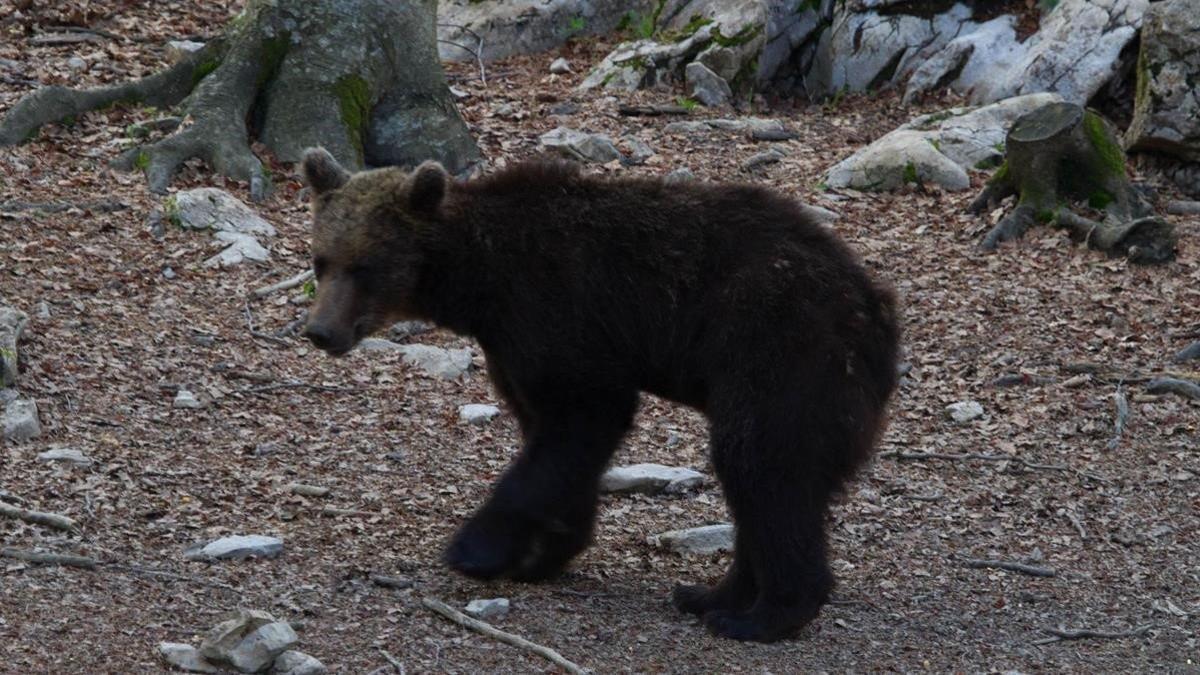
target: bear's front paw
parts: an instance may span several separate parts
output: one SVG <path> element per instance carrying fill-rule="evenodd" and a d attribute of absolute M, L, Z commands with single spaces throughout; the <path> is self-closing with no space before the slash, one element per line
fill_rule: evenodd
<path fill-rule="evenodd" d="M 793 636 L 814 619 L 819 611 L 819 606 L 805 607 L 764 607 L 760 604 L 749 611 L 743 612 L 727 610 L 717 610 L 709 612 L 703 616 L 703 622 L 712 633 L 719 636 L 741 641 L 772 642 Z"/>
<path fill-rule="evenodd" d="M 522 560 L 527 556 L 531 538 L 528 529 L 506 524 L 490 522 L 477 518 L 470 521 L 459 530 L 444 554 L 444 560 L 453 569 L 467 576 L 485 580 L 510 575 L 520 568 Z"/>

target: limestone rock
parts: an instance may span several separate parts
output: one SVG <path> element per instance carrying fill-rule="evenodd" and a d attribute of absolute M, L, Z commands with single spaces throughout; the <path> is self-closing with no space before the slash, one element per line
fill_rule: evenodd
<path fill-rule="evenodd" d="M 1144 150 L 1164 153 L 1189 162 L 1200 162 L 1200 10 L 1193 0 L 1167 0 L 1152 4 L 1145 16 L 1142 29 L 1134 116 L 1125 136 L 1125 145 L 1132 151 Z"/>
<path fill-rule="evenodd" d="M 202 656 L 215 664 L 232 667 L 243 673 L 256 673 L 268 669 L 279 656 L 293 647 L 299 639 L 288 623 L 279 621 L 268 613 L 255 610 L 240 610 L 232 616 L 214 627 L 205 637 L 199 651 Z"/>
<path fill-rule="evenodd" d="M 192 560 L 241 560 L 252 557 L 265 558 L 274 558 L 283 552 L 283 540 L 274 537 L 259 535 L 232 535 L 204 544 L 195 544 L 184 551 L 185 559 Z"/>
<path fill-rule="evenodd" d="M 947 406 L 946 411 L 951 420 L 960 424 L 964 424 L 983 416 L 984 412 L 982 405 L 978 401 L 969 400 L 954 403 Z"/>
<path fill-rule="evenodd" d="M 481 426 L 485 425 L 500 414 L 500 410 L 497 406 L 485 404 L 468 404 L 460 407 L 459 412 L 459 419 L 464 423 L 477 426 Z"/>
<path fill-rule="evenodd" d="M 37 458 L 42 461 L 51 462 L 66 462 L 81 467 L 89 467 L 95 464 L 94 460 L 77 449 L 71 448 L 53 448 L 37 454 Z"/>
<path fill-rule="evenodd" d="M 310 655 L 294 650 L 288 650 L 279 655 L 275 660 L 271 670 L 271 675 L 325 675 L 328 671 L 322 662 Z"/>
<path fill-rule="evenodd" d="M 968 95 L 980 84 L 985 84 L 1014 65 L 1023 56 L 1025 48 L 1018 40 L 1015 15 L 1004 15 L 982 24 L 974 31 L 950 40 L 945 47 L 917 66 L 908 82 L 903 100 L 906 104 L 912 102 L 918 95 L 935 92 L 944 87 Z M 973 99 L 978 103 L 992 103 L 982 93 Z"/>
<path fill-rule="evenodd" d="M 704 105 L 710 107 L 715 107 L 726 104 L 732 98 L 732 91 L 727 81 L 701 63 L 697 62 L 691 62 L 685 68 L 685 75 L 689 95 Z"/>
<path fill-rule="evenodd" d="M 586 162 L 604 163 L 621 158 L 621 154 L 609 137 L 599 134 L 592 134 L 565 127 L 558 127 L 553 130 L 542 135 L 539 140 L 544 147 L 558 152 L 566 157 Z"/>
<path fill-rule="evenodd" d="M 553 60 L 549 67 L 549 72 L 553 74 L 567 74 L 573 72 L 567 59 L 561 57 Z"/>
<path fill-rule="evenodd" d="M 633 492 L 645 494 L 672 493 L 679 493 L 701 485 L 705 478 L 704 474 L 687 468 L 673 467 L 650 463 L 611 468 L 601 476 L 600 483 L 602 492 Z"/>
<path fill-rule="evenodd" d="M 472 354 L 470 349 L 455 349 L 449 350 L 425 344 L 399 344 L 388 340 L 376 338 L 367 338 L 360 342 L 359 349 L 366 351 L 393 351 L 402 354 L 403 361 L 408 365 L 416 367 L 430 375 L 447 379 L 455 379 L 467 371 L 471 365 Z"/>
<path fill-rule="evenodd" d="M 5 405 L 3 419 L 3 429 L 4 439 L 9 442 L 22 443 L 40 436 L 42 431 L 36 403 L 30 399 L 15 398 Z"/>
<path fill-rule="evenodd" d="M 269 259 L 269 253 L 259 242 L 259 238 L 274 236 L 276 232 L 274 227 L 241 201 L 224 190 L 213 188 L 197 188 L 181 192 L 169 199 L 165 208 L 169 219 L 184 229 L 213 231 L 215 238 L 228 244 L 223 251 L 205 261 L 205 267 L 221 267 L 240 264 L 247 260 L 261 262 Z"/>
<path fill-rule="evenodd" d="M 481 620 L 487 621 L 502 617 L 508 614 L 510 607 L 510 602 L 508 598 L 495 598 L 491 599 L 475 599 L 469 602 L 465 608 L 465 613 Z"/>
<path fill-rule="evenodd" d="M 171 40 L 166 43 L 165 51 L 169 62 L 173 63 L 177 63 L 187 56 L 204 48 L 205 43 L 196 41 L 186 40 Z"/>
<path fill-rule="evenodd" d="M 1029 93 L 1044 92 L 1058 93 L 1066 102 L 1085 104 L 1112 78 L 1118 67 L 1120 52 L 1136 37 L 1150 0 L 1061 0 L 1042 20 L 1039 30 L 1021 45 L 1022 53 L 1010 63 L 998 64 L 974 86 L 969 99 L 974 103 L 990 102 Z"/>
<path fill-rule="evenodd" d="M 720 524 L 687 529 L 670 531 L 649 537 L 647 542 L 654 546 L 666 548 L 678 553 L 688 555 L 706 555 L 722 551 L 732 551 L 734 547 L 734 526 L 728 523 Z"/>
<path fill-rule="evenodd" d="M 19 372 L 18 361 L 18 343 L 29 320 L 27 315 L 23 312 L 11 307 L 0 306 L 0 389 L 16 385 Z"/>
<path fill-rule="evenodd" d="M 683 167 L 670 171 L 663 179 L 666 184 L 676 184 L 692 182 L 697 180 L 695 175 L 688 167 Z"/>
<path fill-rule="evenodd" d="M 826 182 L 830 187 L 866 190 L 890 190 L 912 181 L 936 183 L 949 190 L 964 190 L 971 186 L 968 171 L 993 167 L 1001 161 L 1007 130 L 1018 117 L 1049 103 L 1062 101 L 1056 94 L 1032 94 L 1003 101 L 979 108 L 957 108 L 921 116 L 889 133 L 830 168 L 826 174 Z"/>
<path fill-rule="evenodd" d="M 471 50 L 476 50 L 481 37 L 483 42 L 482 60 L 489 61 L 513 55 L 547 51 L 578 35 L 597 35 L 612 32 L 627 14 L 649 15 L 655 10 L 652 0 L 506 0 L 502 2 L 480 2 L 476 0 L 442 0 L 438 5 L 438 48 L 442 59 L 454 61 L 479 59 Z"/>
<path fill-rule="evenodd" d="M 188 644 L 164 642 L 158 645 L 159 656 L 170 666 L 187 672 L 200 673 L 219 673 L 218 668 L 206 660 L 197 649 Z"/>
<path fill-rule="evenodd" d="M 184 389 L 177 390 L 177 392 L 172 404 L 174 408 L 183 409 L 198 409 L 202 407 L 202 404 L 191 391 Z"/>
<path fill-rule="evenodd" d="M 769 132 L 783 132 L 787 130 L 780 120 L 748 117 L 739 119 L 726 119 L 722 118 L 703 120 L 690 120 L 670 123 L 664 126 L 664 132 L 669 133 L 710 133 L 714 131 L 720 131 L 740 133 L 752 133 L 756 131 Z"/>

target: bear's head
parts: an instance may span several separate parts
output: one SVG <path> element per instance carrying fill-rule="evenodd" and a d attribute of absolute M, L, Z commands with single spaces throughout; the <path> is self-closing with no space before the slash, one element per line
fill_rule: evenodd
<path fill-rule="evenodd" d="M 305 151 L 301 169 L 310 188 L 313 218 L 312 255 L 317 290 L 304 333 L 317 347 L 333 355 L 342 355 L 355 346 L 363 337 L 413 313 L 412 300 L 422 262 L 420 241 L 435 223 L 447 189 L 448 176 L 440 164 L 426 161 L 410 173 L 397 168 L 385 168 L 350 174 L 328 151 L 318 148 Z"/>

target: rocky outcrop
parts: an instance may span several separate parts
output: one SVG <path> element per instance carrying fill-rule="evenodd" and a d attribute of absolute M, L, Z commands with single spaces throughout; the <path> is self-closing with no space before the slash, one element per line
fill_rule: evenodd
<path fill-rule="evenodd" d="M 443 0 L 438 7 L 438 47 L 442 60 L 474 60 L 480 57 L 488 61 L 518 54 L 536 53 L 554 48 L 573 36 L 602 34 L 612 31 L 631 14 L 650 14 L 656 4 L 650 0 L 506 0 L 502 2 L 471 0 Z"/>
<path fill-rule="evenodd" d="M 1125 146 L 1132 151 L 1153 151 L 1191 162 L 1200 162 L 1200 9 L 1193 0 L 1168 0 L 1151 5 L 1144 22 L 1137 71 L 1137 83 L 1134 116 L 1124 138 Z"/>
<path fill-rule="evenodd" d="M 1023 94 L 1042 92 L 1058 93 L 1067 102 L 1086 104 L 1119 70 L 1121 53 L 1135 37 L 1149 4 L 1147 0 L 1063 0 L 1043 17 L 1038 31 L 1023 42 L 1018 41 L 1015 16 L 1002 16 L 967 30 L 947 43 L 944 48 L 924 59 L 914 70 L 904 97 L 909 100 L 922 93 L 947 87 L 966 95 L 973 104 L 984 104 Z"/>
<path fill-rule="evenodd" d="M 971 186 L 968 171 L 995 167 L 1003 158 L 1007 129 L 1021 115 L 1062 99 L 1058 95 L 1043 93 L 1017 97 L 979 108 L 956 108 L 921 116 L 892 131 L 829 169 L 825 181 L 830 187 L 866 190 L 891 190 L 907 183 L 935 183 L 949 190 L 963 190 Z"/>

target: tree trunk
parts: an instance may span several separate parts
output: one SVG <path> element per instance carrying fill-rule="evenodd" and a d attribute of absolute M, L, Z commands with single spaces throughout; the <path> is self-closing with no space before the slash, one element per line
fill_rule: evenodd
<path fill-rule="evenodd" d="M 1017 206 L 989 232 L 982 247 L 992 250 L 1001 242 L 1018 238 L 1039 221 L 1070 229 L 1076 238 L 1086 241 L 1090 247 L 1117 255 L 1125 255 L 1133 262 L 1151 264 L 1173 260 L 1177 241 L 1173 226 L 1152 214 L 1149 206 L 1132 187 L 1126 175 L 1124 153 L 1110 125 L 1096 113 L 1071 103 L 1054 103 L 1020 117 L 1007 133 L 1005 162 L 968 210 L 978 215 L 1006 196 L 1018 195 Z M 1074 202 L 1082 202 L 1105 215 L 1098 221 L 1078 214 L 1069 207 Z"/>
<path fill-rule="evenodd" d="M 450 97 L 436 47 L 436 0 L 249 0 L 244 11 L 230 22 L 223 37 L 162 72 L 131 83 L 86 90 L 73 90 L 56 86 L 42 87 L 17 103 L 0 125 L 0 144 L 15 144 L 33 136 L 40 126 L 116 102 L 144 103 L 165 108 L 181 103 L 189 121 L 176 133 L 158 142 L 130 150 L 115 162 L 119 166 L 144 169 L 151 191 L 164 193 L 179 166 L 190 157 L 200 157 L 225 176 L 248 182 L 253 199 L 262 199 L 269 187 L 269 177 L 250 148 L 250 138 L 258 138 L 280 161 L 299 161 L 304 147 L 325 146 L 342 164 L 354 167 L 392 165 L 410 166 L 432 158 L 458 173 L 478 158 L 478 150 Z"/>

